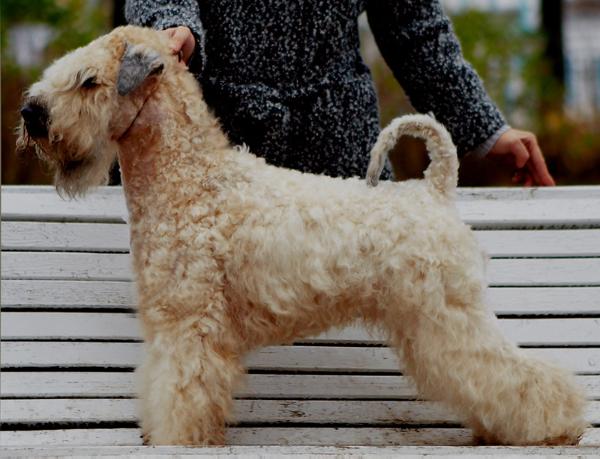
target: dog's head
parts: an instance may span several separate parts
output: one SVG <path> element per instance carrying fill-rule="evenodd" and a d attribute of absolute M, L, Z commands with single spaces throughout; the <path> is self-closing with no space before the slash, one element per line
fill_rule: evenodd
<path fill-rule="evenodd" d="M 26 91 L 21 111 L 22 118 L 18 131 L 17 148 L 34 147 L 39 157 L 48 163 L 55 172 L 55 184 L 58 190 L 70 196 L 82 195 L 88 188 L 106 183 L 109 171 L 118 150 L 118 143 L 138 116 L 147 100 L 168 71 L 183 71 L 170 51 L 165 37 L 154 30 L 128 26 L 119 28 L 81 48 L 75 50 L 56 61 L 44 72 L 42 78 Z"/>

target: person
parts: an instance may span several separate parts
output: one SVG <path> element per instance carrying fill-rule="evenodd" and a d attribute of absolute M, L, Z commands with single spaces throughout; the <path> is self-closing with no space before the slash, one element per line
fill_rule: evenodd
<path fill-rule="evenodd" d="M 555 185 L 534 134 L 511 128 L 484 90 L 481 80 L 464 58 L 450 22 L 438 0 L 352 0 L 340 1 L 306 0 L 292 2 L 285 0 L 215 0 L 199 2 L 195 0 L 126 0 L 125 17 L 129 23 L 163 30 L 169 38 L 172 52 L 179 55 L 201 82 L 204 97 L 233 143 L 248 145 L 251 151 L 272 164 L 313 173 L 345 177 L 365 174 L 371 149 L 380 130 L 376 95 L 370 73 L 359 53 L 358 17 L 364 10 L 381 53 L 417 111 L 431 113 L 449 129 L 461 157 L 469 153 L 510 162 L 515 169 L 514 181 L 527 185 Z M 382 178 L 390 178 L 389 167 Z"/>

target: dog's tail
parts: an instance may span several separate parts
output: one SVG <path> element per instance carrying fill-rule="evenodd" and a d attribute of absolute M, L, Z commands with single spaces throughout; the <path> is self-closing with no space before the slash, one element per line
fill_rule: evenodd
<path fill-rule="evenodd" d="M 446 197 L 451 197 L 456 189 L 458 177 L 458 161 L 456 149 L 448 132 L 443 125 L 430 116 L 421 114 L 413 114 L 396 118 L 385 128 L 380 133 L 376 143 L 371 151 L 371 157 L 367 172 L 366 180 L 368 185 L 373 187 L 377 185 L 384 166 L 386 157 L 396 144 L 399 138 L 405 135 L 423 138 L 426 142 L 426 146 L 431 162 L 424 174 L 425 179 L 431 184 L 433 188 Z"/>

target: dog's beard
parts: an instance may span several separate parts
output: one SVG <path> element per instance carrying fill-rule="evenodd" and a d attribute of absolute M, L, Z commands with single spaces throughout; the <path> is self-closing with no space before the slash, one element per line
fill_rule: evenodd
<path fill-rule="evenodd" d="M 83 154 L 68 154 L 60 153 L 55 157 L 61 160 L 51 159 L 52 166 L 55 171 L 54 182 L 59 195 L 71 198 L 80 197 L 84 196 L 91 188 L 108 184 L 110 169 L 116 157 L 116 149 L 114 145 L 103 143 L 95 146 L 92 150 Z M 48 159 L 48 153 L 40 148 L 41 157 L 46 160 Z"/>

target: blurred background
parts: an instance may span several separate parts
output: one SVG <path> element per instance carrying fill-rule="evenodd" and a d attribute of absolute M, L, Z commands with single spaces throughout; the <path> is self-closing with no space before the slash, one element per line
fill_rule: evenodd
<path fill-rule="evenodd" d="M 530 130 L 536 133 L 550 169 L 558 184 L 600 184 L 600 0 L 441 0 L 451 18 L 465 55 L 481 76 L 493 100 L 498 104 L 513 127 Z M 122 0 L 1 0 L 1 36 L 2 184 L 42 184 L 51 182 L 51 176 L 30 152 L 15 155 L 15 129 L 23 90 L 39 77 L 42 70 L 55 58 L 124 22 Z M 359 21 L 363 57 L 372 70 L 379 97 L 383 126 L 393 117 L 413 110 L 407 98 L 380 56 L 363 14 Z M 510 185 L 511 171 L 502 166 L 466 157 L 461 163 L 460 182 L 462 186 Z M 422 144 L 412 139 L 404 139 L 395 150 L 392 160 L 398 178 L 419 177 L 428 162 Z"/>

